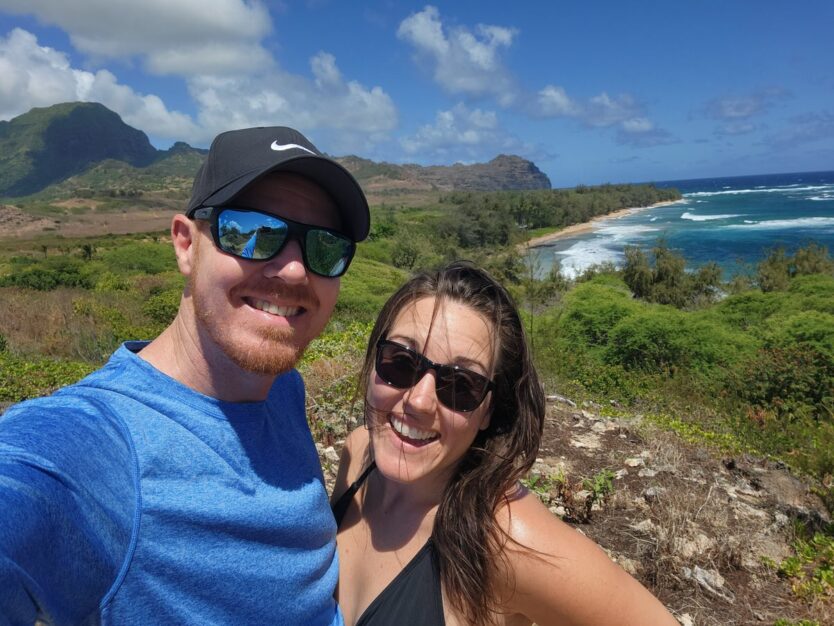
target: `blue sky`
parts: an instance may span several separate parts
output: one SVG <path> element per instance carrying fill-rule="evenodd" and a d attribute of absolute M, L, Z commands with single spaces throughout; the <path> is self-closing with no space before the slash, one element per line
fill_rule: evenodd
<path fill-rule="evenodd" d="M 834 1 L 737 0 L 549 2 L 464 1 L 426 3 L 385 0 L 359 3 L 331 0 L 264 2 L 241 0 L 0 0 L 0 119 L 10 119 L 34 107 L 75 100 L 99 101 L 119 113 L 127 123 L 146 132 L 156 147 L 166 148 L 178 139 L 205 148 L 216 133 L 235 127 L 288 124 L 304 132 L 323 150 L 334 155 L 356 154 L 376 160 L 438 164 L 483 162 L 505 152 L 532 159 L 556 186 L 834 169 Z"/>

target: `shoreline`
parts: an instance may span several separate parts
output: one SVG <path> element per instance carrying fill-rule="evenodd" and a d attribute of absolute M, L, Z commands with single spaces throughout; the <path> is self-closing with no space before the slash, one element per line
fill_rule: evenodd
<path fill-rule="evenodd" d="M 603 221 L 621 218 L 644 210 L 677 204 L 686 201 L 683 199 L 658 202 L 644 207 L 633 207 L 620 209 L 604 215 L 597 216 L 586 222 L 579 223 L 568 226 L 558 231 L 537 237 L 532 238 L 520 246 L 527 248 L 539 247 L 560 239 L 592 232 L 597 224 Z"/>

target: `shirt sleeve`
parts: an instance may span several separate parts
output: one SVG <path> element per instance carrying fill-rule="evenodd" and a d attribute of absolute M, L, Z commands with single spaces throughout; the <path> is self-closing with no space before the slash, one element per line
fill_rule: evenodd
<path fill-rule="evenodd" d="M 136 463 L 131 442 L 119 420 L 108 414 L 107 407 L 93 398 L 76 398 L 61 395 L 22 403 L 0 417 L 0 626 L 34 623 L 36 617 L 57 624 L 79 624 L 94 616 L 119 579 L 133 542 L 138 498 Z"/>

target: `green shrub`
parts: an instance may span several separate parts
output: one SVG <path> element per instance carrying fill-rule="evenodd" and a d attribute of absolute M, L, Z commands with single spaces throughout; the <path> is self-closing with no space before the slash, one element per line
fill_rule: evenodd
<path fill-rule="evenodd" d="M 749 351 L 750 345 L 743 337 L 726 329 L 715 322 L 696 318 L 693 314 L 656 306 L 643 309 L 618 323 L 611 331 L 605 355 L 606 363 L 622 363 L 625 367 L 657 372 L 687 369 L 705 374 L 733 364 Z"/>
<path fill-rule="evenodd" d="M 147 300 L 142 307 L 142 312 L 152 320 L 159 324 L 167 325 L 171 323 L 175 317 L 178 311 L 182 295 L 182 290 L 169 290 L 153 295 Z"/>
<path fill-rule="evenodd" d="M 104 263 L 110 271 L 126 273 L 134 273 L 155 274 L 174 269 L 176 265 L 172 247 L 166 244 L 148 243 L 136 242 L 138 243 L 127 243 L 111 248 L 100 255 Z"/>
<path fill-rule="evenodd" d="M 130 285 L 127 279 L 121 276 L 108 271 L 101 274 L 98 278 L 95 284 L 95 291 L 125 291 L 129 289 Z"/>
<path fill-rule="evenodd" d="M 808 310 L 785 316 L 773 316 L 768 323 L 767 344 L 775 347 L 804 346 L 817 351 L 834 363 L 834 314 Z"/>
<path fill-rule="evenodd" d="M 769 317 L 783 310 L 790 305 L 790 297 L 784 293 L 763 293 L 757 290 L 729 296 L 715 306 L 709 314 L 733 327 L 743 330 L 760 326 Z"/>
<path fill-rule="evenodd" d="M 54 256 L 43 260 L 36 264 L 29 265 L 23 269 L 0 278 L 0 286 L 13 286 L 44 291 L 54 289 L 60 286 L 71 287 L 92 288 L 95 282 L 89 264 L 84 264 L 78 259 L 66 256 Z"/>
<path fill-rule="evenodd" d="M 565 296 L 565 305 L 561 321 L 561 330 L 581 343 L 593 346 L 607 343 L 609 333 L 619 321 L 635 313 L 638 307 L 632 300 L 623 284 L 619 283 L 622 289 L 611 287 L 603 283 L 609 279 L 595 280 L 579 285 Z"/>
<path fill-rule="evenodd" d="M 50 393 L 59 388 L 75 382 L 82 378 L 94 370 L 96 366 L 90 364 L 71 361 L 54 360 L 46 358 L 27 360 L 16 357 L 6 352 L 0 352 L 0 401 L 7 402 L 16 402 Z"/>
<path fill-rule="evenodd" d="M 747 361 L 731 378 L 728 385 L 729 390 L 752 407 L 754 411 L 762 415 L 769 413 L 779 420 L 797 421 L 805 418 L 820 419 L 832 419 L 834 411 L 834 362 L 812 347 L 794 345 L 786 347 L 771 347 L 761 349 L 754 359 Z"/>

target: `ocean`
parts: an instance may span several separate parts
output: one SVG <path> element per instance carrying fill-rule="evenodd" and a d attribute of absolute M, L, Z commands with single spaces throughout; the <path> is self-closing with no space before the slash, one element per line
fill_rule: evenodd
<path fill-rule="evenodd" d="M 683 202 L 661 207 L 643 209 L 623 217 L 593 222 L 592 231 L 555 240 L 531 249 L 537 274 L 544 277 L 556 263 L 564 275 L 573 277 L 594 264 L 610 262 L 620 265 L 624 259 L 623 248 L 630 244 L 648 251 L 661 239 L 686 259 L 688 269 L 694 269 L 712 260 L 720 265 L 726 279 L 739 272 L 747 272 L 773 248 L 782 246 L 788 253 L 813 241 L 825 246 L 834 254 L 834 171 L 666 181 L 654 183 L 659 187 L 676 187 L 683 195 Z"/>

